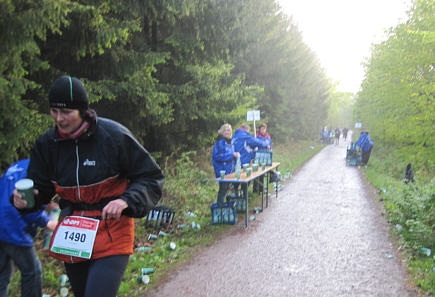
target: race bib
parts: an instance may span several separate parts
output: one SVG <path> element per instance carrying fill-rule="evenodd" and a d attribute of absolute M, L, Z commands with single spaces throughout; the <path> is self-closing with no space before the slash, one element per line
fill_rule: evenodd
<path fill-rule="evenodd" d="M 77 216 L 67 216 L 60 224 L 55 235 L 51 249 L 51 252 L 72 256 L 90 259 L 92 254 L 93 247 L 99 223 L 99 220 L 95 219 Z"/>

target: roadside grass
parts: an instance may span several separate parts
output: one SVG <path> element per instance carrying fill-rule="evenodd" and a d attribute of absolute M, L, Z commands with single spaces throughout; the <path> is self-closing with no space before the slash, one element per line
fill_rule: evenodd
<path fill-rule="evenodd" d="M 368 167 L 364 171 L 371 184 L 379 190 L 378 198 L 384 203 L 388 221 L 392 231 L 398 239 L 400 249 L 406 263 L 413 282 L 423 296 L 435 296 L 435 178 L 426 170 L 414 168 L 415 183 L 405 184 L 403 180 L 406 166 L 409 161 L 402 158 L 402 154 L 397 154 L 389 148 L 377 145 L 372 153 Z"/>
<path fill-rule="evenodd" d="M 175 159 L 168 159 L 164 165 L 166 179 L 164 189 L 164 196 L 159 204 L 175 210 L 175 216 L 171 229 L 160 229 L 168 235 L 152 240 L 148 238 L 149 234 L 158 234 L 160 230 L 146 227 L 146 218 L 135 219 L 135 253 L 131 256 L 119 291 L 118 296 L 143 296 L 150 290 L 167 279 L 171 273 L 190 259 L 202 248 L 210 245 L 232 228 L 232 225 L 211 225 L 210 205 L 216 201 L 218 186 L 214 179 L 214 174 L 211 162 L 211 149 L 200 153 L 193 152 L 183 153 Z M 290 142 L 283 145 L 274 145 L 273 162 L 280 162 L 279 171 L 289 176 L 323 147 L 312 141 L 302 141 L 300 142 Z M 59 296 L 60 284 L 59 277 L 66 272 L 62 263 L 48 256 L 48 252 L 42 249 L 43 241 L 43 234 L 42 229 L 35 238 L 35 246 L 42 264 L 43 272 L 43 292 L 54 297 Z M 10 297 L 20 297 L 20 274 L 15 271 L 10 286 Z M 150 283 L 146 285 L 137 281 L 141 273 L 141 268 L 153 268 L 154 272 L 150 276 Z M 256 194 L 249 204 L 251 209 L 261 201 L 261 197 Z M 245 218 L 244 214 L 238 214 L 238 224 L 243 224 Z M 136 249 L 145 246 L 151 247 L 150 251 L 141 252 Z M 169 242 L 174 242 L 177 247 L 173 250 L 168 248 Z M 192 223 L 200 226 L 200 228 L 192 228 Z M 69 286 L 69 296 L 74 296 Z M 272 191 L 274 187 L 270 186 L 268 190 Z M 184 224 L 184 228 L 177 227 Z M 250 189 L 250 196 L 253 197 L 252 193 Z"/>

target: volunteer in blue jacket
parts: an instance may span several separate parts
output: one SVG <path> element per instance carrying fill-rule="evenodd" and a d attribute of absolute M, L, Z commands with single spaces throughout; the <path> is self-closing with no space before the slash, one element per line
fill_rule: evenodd
<path fill-rule="evenodd" d="M 360 144 L 360 145 L 362 152 L 362 161 L 361 165 L 367 165 L 368 162 L 371 154 L 371 150 L 372 150 L 374 144 L 372 140 L 371 142 L 370 136 L 368 131 L 365 131 L 365 136 L 362 140 Z"/>
<path fill-rule="evenodd" d="M 251 159 L 253 159 L 254 155 L 255 149 L 262 147 L 268 150 L 270 149 L 270 145 L 267 140 L 262 140 L 261 138 L 257 138 L 249 133 L 250 131 L 250 126 L 246 124 L 242 124 L 236 131 L 232 139 L 232 143 L 235 152 L 239 152 L 240 156 L 241 164 L 250 164 Z M 236 192 L 238 192 L 238 184 L 236 184 L 235 187 Z M 241 188 L 245 191 L 247 189 L 244 187 Z M 246 197 L 246 193 L 243 193 L 244 197 Z"/>
<path fill-rule="evenodd" d="M 253 155 L 256 148 L 261 147 L 265 147 L 268 151 L 270 148 L 270 144 L 266 141 L 256 137 L 250 134 L 250 126 L 246 124 L 242 124 L 236 131 L 231 141 L 235 152 L 240 152 L 241 164 L 249 164 L 254 155 Z"/>
<path fill-rule="evenodd" d="M 258 150 L 272 150 L 271 139 L 270 135 L 267 131 L 267 124 L 264 123 L 259 126 L 259 130 L 256 133 L 256 138 L 260 139 L 266 142 L 267 144 L 266 146 L 262 145 L 258 147 Z M 269 149 L 267 149 L 267 146 L 269 146 Z"/>
<path fill-rule="evenodd" d="M 19 180 L 26 177 L 29 158 L 18 162 L 11 166 L 0 180 L 0 281 L 0 297 L 4 297 L 8 296 L 8 288 L 13 270 L 13 262 L 17 266 L 21 273 L 21 296 L 25 297 L 34 296 L 42 297 L 42 274 L 41 265 L 34 247 L 34 237 L 38 227 L 46 227 L 51 230 L 55 228 L 57 223 L 54 221 L 49 221 L 48 217 L 42 209 L 26 214 L 20 214 L 16 208 L 10 203 L 10 198 L 15 187 L 15 183 Z"/>
<path fill-rule="evenodd" d="M 232 132 L 232 128 L 230 124 L 223 124 L 218 131 L 218 136 L 216 141 L 213 147 L 212 162 L 214 167 L 215 173 L 216 178 L 220 177 L 220 171 L 225 169 L 225 174 L 229 174 L 234 171 L 235 163 L 235 158 L 239 157 L 240 153 L 234 152 L 231 142 Z M 223 204 L 225 195 L 228 189 L 229 183 L 219 183 L 219 189 L 217 199 L 217 204 Z"/>
<path fill-rule="evenodd" d="M 357 141 L 356 145 L 360 147 L 360 151 L 361 151 L 363 142 L 365 141 L 366 135 L 365 131 L 363 128 L 362 131 L 361 131 L 359 139 Z"/>

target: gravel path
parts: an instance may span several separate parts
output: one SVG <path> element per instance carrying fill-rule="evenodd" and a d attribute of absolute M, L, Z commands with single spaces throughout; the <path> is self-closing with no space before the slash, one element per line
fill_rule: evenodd
<path fill-rule="evenodd" d="M 387 225 L 374 200 L 363 182 L 358 168 L 345 166 L 346 144 L 329 145 L 309 161 L 290 181 L 286 182 L 277 200 L 273 197 L 269 206 L 245 229 L 243 220 L 226 236 L 198 254 L 188 263 L 172 275 L 168 281 L 153 291 L 145 294 L 150 297 L 179 296 L 230 296 L 234 297 L 293 296 L 389 296 L 393 297 L 416 296 L 415 292 L 406 284 L 406 275 L 401 267 L 394 247 L 389 238 Z"/>

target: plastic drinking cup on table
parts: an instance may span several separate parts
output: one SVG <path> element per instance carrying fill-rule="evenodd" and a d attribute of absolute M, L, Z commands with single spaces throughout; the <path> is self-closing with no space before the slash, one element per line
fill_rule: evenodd
<path fill-rule="evenodd" d="M 248 178 L 251 174 L 251 170 L 253 170 L 251 168 L 247 168 L 246 171 L 246 175 Z"/>
<path fill-rule="evenodd" d="M 33 180 L 29 179 L 21 179 L 15 183 L 15 187 L 21 195 L 23 199 L 27 201 L 27 205 L 26 208 L 33 208 L 35 204 L 34 195 L 34 185 Z"/>
<path fill-rule="evenodd" d="M 226 172 L 225 170 L 221 170 L 220 173 L 220 178 L 223 179 L 224 179 Z"/>

